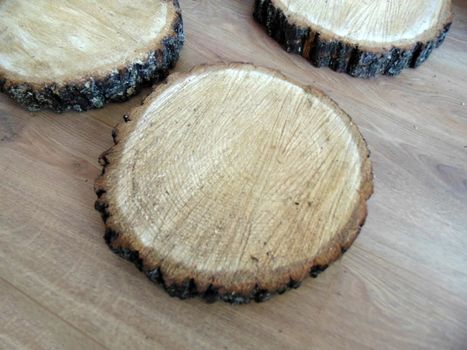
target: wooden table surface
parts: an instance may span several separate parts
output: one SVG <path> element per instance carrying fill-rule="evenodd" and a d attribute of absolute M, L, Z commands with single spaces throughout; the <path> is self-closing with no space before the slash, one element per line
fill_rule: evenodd
<path fill-rule="evenodd" d="M 400 77 L 359 80 L 325 69 L 316 69 L 300 57 L 287 54 L 251 19 L 253 0 L 181 0 L 185 24 L 186 42 L 176 71 L 186 71 L 195 64 L 220 61 L 245 61 L 280 69 L 288 76 L 316 86 L 331 96 L 353 117 L 369 144 L 375 171 L 375 193 L 369 203 L 369 218 L 356 242 L 346 255 L 317 279 L 309 279 L 299 288 L 265 303 L 235 306 L 220 302 L 210 305 L 197 299 L 182 301 L 170 297 L 159 287 L 154 285 L 131 264 L 111 253 L 103 241 L 103 223 L 94 208 L 93 182 L 99 171 L 97 156 L 111 145 L 111 129 L 131 107 L 139 104 L 147 91 L 123 104 L 113 104 L 95 111 L 57 115 L 50 112 L 28 113 L 4 96 L 0 96 L 0 348 L 65 349 L 137 349 L 142 348 L 189 349 L 467 349 L 467 1 L 455 1 L 455 21 L 445 44 L 418 70 L 405 70 Z"/>

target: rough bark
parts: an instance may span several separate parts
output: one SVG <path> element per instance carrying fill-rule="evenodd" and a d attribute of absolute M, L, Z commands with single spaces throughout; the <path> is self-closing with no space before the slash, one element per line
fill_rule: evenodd
<path fill-rule="evenodd" d="M 376 52 L 361 50 L 357 45 L 335 40 L 329 40 L 321 38 L 320 33 L 314 31 L 310 28 L 298 26 L 290 22 L 281 9 L 275 7 L 271 0 L 255 0 L 254 18 L 261 24 L 265 26 L 268 35 L 275 39 L 287 52 L 298 54 L 310 61 L 315 67 L 328 67 L 337 72 L 344 72 L 354 77 L 365 78 L 370 78 L 380 74 L 392 76 L 396 76 L 405 68 L 415 68 L 427 60 L 433 50 L 442 44 L 452 23 L 447 23 L 435 39 L 425 42 L 419 42 L 407 48 L 393 47 L 385 51 Z"/>
<path fill-rule="evenodd" d="M 103 107 L 106 103 L 126 101 L 130 97 L 138 92 L 145 86 L 161 81 L 166 78 L 170 69 L 174 67 L 179 57 L 179 53 L 184 43 L 184 35 L 181 11 L 177 0 L 173 0 L 174 5 L 177 9 L 176 17 L 172 24 L 172 32 L 160 41 L 160 47 L 149 50 L 143 63 L 133 63 L 121 68 L 117 68 L 104 77 L 96 77 L 91 74 L 86 80 L 70 81 L 64 84 L 46 84 L 38 86 L 24 82 L 10 81 L 0 76 L 0 91 L 5 93 L 30 111 L 35 111 L 43 109 L 50 109 L 59 113 L 70 110 L 80 112 Z"/>

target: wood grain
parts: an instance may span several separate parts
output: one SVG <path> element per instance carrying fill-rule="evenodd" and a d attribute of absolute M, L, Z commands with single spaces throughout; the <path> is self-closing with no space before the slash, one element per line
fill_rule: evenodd
<path fill-rule="evenodd" d="M 222 61 L 251 61 L 258 65 L 281 69 L 287 76 L 323 90 L 351 115 L 368 142 L 375 173 L 375 194 L 369 202 L 369 217 L 358 239 L 343 259 L 332 266 L 317 279 L 304 282 L 302 287 L 267 303 L 236 307 L 223 303 L 208 305 L 197 299 L 186 301 L 170 298 L 163 290 L 156 288 L 132 266 L 110 252 L 102 239 L 103 224 L 94 208 L 93 183 L 100 170 L 97 160 L 100 153 L 112 145 L 111 129 L 130 108 L 141 103 L 144 93 L 123 104 L 111 104 L 102 109 L 79 114 L 27 113 L 5 96 L 0 96 L 0 282 L 2 292 L 11 297 L 0 299 L 1 309 L 10 311 L 0 314 L 0 339 L 8 350 L 12 339 L 23 348 L 50 348 L 60 336 L 60 330 L 73 328 L 63 347 L 73 348 L 75 340 L 82 341 L 83 347 L 94 342 L 105 348 L 222 349 L 465 349 L 467 341 L 467 234 L 467 70 L 467 2 L 454 0 L 454 22 L 443 48 L 434 52 L 430 60 L 417 70 L 407 70 L 396 78 L 382 77 L 376 80 L 357 80 L 329 69 L 316 69 L 302 58 L 285 53 L 252 19 L 253 1 L 186 0 L 181 3 L 185 24 L 186 44 L 176 70 L 187 72 L 194 64 Z M 25 329 L 21 334 L 7 324 L 13 319 L 29 322 L 15 321 Z M 56 325 L 48 332 L 41 332 L 40 325 Z M 25 299 L 34 301 L 36 313 Z"/>
<path fill-rule="evenodd" d="M 131 111 L 113 131 L 114 145 L 101 156 L 102 174 L 96 181 L 96 209 L 100 211 L 106 224 L 105 237 L 107 243 L 114 252 L 135 263 L 153 282 L 160 282 L 169 293 L 184 299 L 198 294 L 212 302 L 219 299 L 236 304 L 267 300 L 273 295 L 297 287 L 307 275 L 317 276 L 348 249 L 358 235 L 367 215 L 366 202 L 373 191 L 372 172 L 368 149 L 359 131 L 345 112 L 319 90 L 297 84 L 276 71 L 248 64 L 199 65 L 187 74 L 173 73 L 169 79 L 146 98 L 142 106 Z"/>

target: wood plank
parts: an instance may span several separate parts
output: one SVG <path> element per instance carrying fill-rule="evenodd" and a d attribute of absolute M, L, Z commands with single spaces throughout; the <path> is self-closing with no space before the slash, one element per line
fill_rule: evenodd
<path fill-rule="evenodd" d="M 467 2 L 459 0 L 454 2 L 455 17 L 452 29 L 444 45 L 419 69 L 405 71 L 398 77 L 365 81 L 311 66 L 303 58 L 285 53 L 250 17 L 254 1 L 186 0 L 181 3 L 185 21 L 186 43 L 176 70 L 186 71 L 197 63 L 224 61 L 251 61 L 256 64 L 282 69 L 285 74 L 304 83 L 313 84 L 331 96 L 353 117 L 369 144 L 375 171 L 375 194 L 369 202 L 369 216 L 363 231 L 347 254 L 317 279 L 306 281 L 301 288 L 262 304 L 235 307 L 220 303 L 208 306 L 199 300 L 181 301 L 170 297 L 153 285 L 130 264 L 113 255 L 102 241 L 103 225 L 94 208 L 93 182 L 99 171 L 96 157 L 111 145 L 111 128 L 131 107 L 139 104 L 147 90 L 128 102 L 81 114 L 72 113 L 57 115 L 49 112 L 27 113 L 4 96 L 0 96 L 0 273 L 2 279 L 0 308 L 9 312 L 0 317 L 0 339 L 7 339 L 6 347 L 34 348 L 36 337 L 45 349 L 60 344 L 69 349 L 78 343 L 92 346 L 94 340 L 105 347 L 115 349 L 131 348 L 256 349 L 303 348 L 336 349 L 360 348 L 395 349 L 463 349 L 467 343 L 467 214 Z M 25 327 L 22 333 L 8 323 Z"/>
<path fill-rule="evenodd" d="M 34 300 L 17 289 L 8 282 L 0 278 L 0 299 L 3 301 L 0 304 L 0 322 L 2 326 L 2 331 L 0 334 L 0 348 L 5 349 L 31 348 L 38 349 L 76 349 L 105 349 L 101 344 L 82 333 L 82 331 L 64 321 L 39 304 Z"/>

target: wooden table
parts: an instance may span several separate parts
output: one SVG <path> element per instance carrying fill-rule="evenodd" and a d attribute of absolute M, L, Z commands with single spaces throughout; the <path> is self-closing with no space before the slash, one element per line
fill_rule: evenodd
<path fill-rule="evenodd" d="M 4 96 L 0 99 L 0 348 L 89 349 L 185 348 L 194 349 L 345 349 L 467 349 L 467 1 L 455 1 L 455 22 L 445 43 L 420 69 L 404 71 L 400 77 L 359 80 L 325 69 L 316 69 L 300 57 L 287 54 L 251 19 L 253 0 L 181 0 L 186 32 L 186 44 L 176 70 L 185 71 L 195 64 L 219 61 L 247 61 L 280 69 L 288 76 L 316 86 L 334 98 L 353 118 L 368 141 L 374 163 L 375 193 L 369 203 L 369 217 L 360 237 L 346 255 L 316 280 L 309 279 L 298 289 L 264 303 L 237 307 L 224 303 L 209 305 L 197 299 L 186 301 L 171 298 L 159 287 L 152 285 L 134 266 L 112 254 L 103 241 L 103 223 L 94 208 L 93 182 L 100 169 L 97 156 L 111 145 L 111 127 L 119 121 L 123 113 L 139 103 L 147 91 L 123 104 L 113 104 L 96 111 L 58 115 L 48 112 L 28 113 Z"/>

